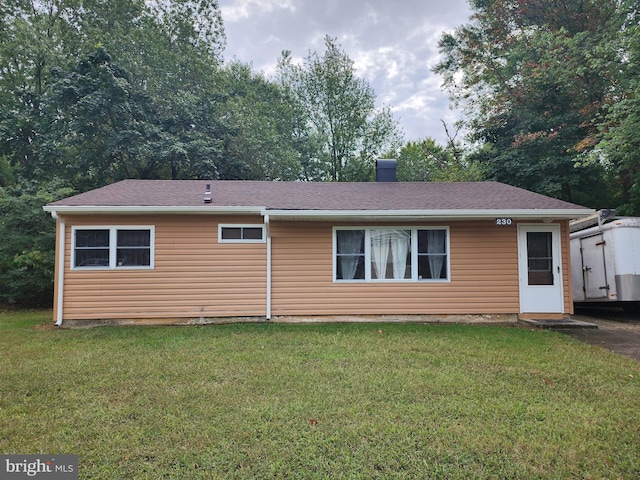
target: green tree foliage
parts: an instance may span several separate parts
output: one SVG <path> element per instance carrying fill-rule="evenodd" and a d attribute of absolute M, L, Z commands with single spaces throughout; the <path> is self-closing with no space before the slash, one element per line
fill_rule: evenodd
<path fill-rule="evenodd" d="M 598 192 L 607 192 L 603 164 L 583 161 L 599 141 L 599 120 L 606 110 L 612 84 L 610 72 L 597 67 L 593 61 L 602 47 L 614 39 L 619 30 L 617 0 L 587 0 L 578 2 L 571 0 L 472 0 L 471 5 L 474 12 L 471 23 L 443 36 L 439 47 L 445 59 L 434 69 L 443 75 L 445 83 L 455 101 L 464 106 L 467 112 L 467 125 L 474 141 L 483 145 L 474 157 L 486 166 L 488 175 L 502 181 L 561 198 L 593 205 L 612 200 Z"/>
<path fill-rule="evenodd" d="M 353 62 L 332 37 L 326 36 L 325 41 L 325 51 L 322 55 L 311 51 L 302 65 L 293 64 L 290 52 L 284 52 L 279 63 L 279 79 L 296 105 L 296 138 L 312 147 L 302 151 L 301 162 L 303 169 L 303 177 L 308 180 L 348 181 L 369 179 L 373 177 L 375 158 L 385 151 L 391 150 L 399 146 L 400 136 L 397 123 L 393 119 L 389 108 L 376 109 L 374 92 L 366 81 L 356 76 Z"/>
<path fill-rule="evenodd" d="M 399 181 L 479 181 L 484 179 L 484 174 L 479 164 L 466 159 L 461 153 L 439 145 L 431 137 L 419 142 L 409 142 L 399 151 L 397 167 L 397 177 Z"/>
<path fill-rule="evenodd" d="M 47 185 L 23 187 L 0 187 L 0 254 L 0 304 L 16 304 L 36 306 L 50 306 L 53 298 L 53 289 L 55 238 L 55 221 L 41 209 L 43 205 L 69 195 L 71 190 L 59 187 L 56 181 Z"/>
<path fill-rule="evenodd" d="M 236 62 L 230 62 L 220 72 L 218 90 L 224 94 L 220 101 L 219 113 L 224 129 L 223 137 L 225 162 L 221 165 L 220 178 L 229 179 L 274 180 L 296 180 L 300 178 L 301 168 L 293 136 L 295 117 L 295 112 L 289 99 L 278 85 L 267 80 L 263 75 L 252 72 L 250 66 Z"/>
<path fill-rule="evenodd" d="M 604 164 L 619 194 L 618 214 L 640 216 L 640 11 L 637 0 L 625 0 L 620 2 L 618 14 L 612 28 L 618 28 L 616 38 L 600 47 L 598 57 L 593 59 L 594 64 L 603 71 L 610 72 L 611 82 L 606 113 L 601 124 L 602 139 L 591 152 L 592 163 Z"/>
<path fill-rule="evenodd" d="M 111 57 L 103 48 L 98 48 L 68 74 L 63 76 L 50 86 L 50 91 L 42 100 L 42 116 L 50 127 L 42 131 L 38 164 L 28 166 L 38 170 L 40 179 L 51 173 L 67 180 L 76 189 L 82 191 L 125 178 L 149 178 L 157 172 L 155 160 L 146 147 L 152 137 L 157 136 L 154 125 L 147 120 L 153 117 L 148 97 L 135 91 L 126 72 L 113 64 Z"/>

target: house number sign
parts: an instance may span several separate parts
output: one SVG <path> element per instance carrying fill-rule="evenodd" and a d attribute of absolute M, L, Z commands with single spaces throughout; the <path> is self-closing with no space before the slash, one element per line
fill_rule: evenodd
<path fill-rule="evenodd" d="M 495 224 L 499 226 L 510 226 L 514 223 L 513 222 L 511 218 L 496 218 L 495 220 Z"/>

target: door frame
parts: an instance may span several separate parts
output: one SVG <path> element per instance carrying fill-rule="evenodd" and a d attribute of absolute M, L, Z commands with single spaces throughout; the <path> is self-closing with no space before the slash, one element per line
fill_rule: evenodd
<path fill-rule="evenodd" d="M 561 240 L 561 225 L 552 223 L 544 224 L 518 224 L 518 261 L 520 313 L 534 313 L 565 314 L 563 275 L 563 264 Z M 552 247 L 553 263 L 552 270 L 554 282 L 553 286 L 541 285 L 528 285 L 528 276 L 527 232 L 550 232 L 552 236 Z M 531 304 L 537 305 L 534 309 Z M 541 299 L 541 295 L 547 297 Z M 535 295 L 538 301 L 533 299 Z"/>

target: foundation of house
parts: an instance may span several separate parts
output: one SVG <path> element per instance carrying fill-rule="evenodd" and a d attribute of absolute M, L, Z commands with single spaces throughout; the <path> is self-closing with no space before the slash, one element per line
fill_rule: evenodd
<path fill-rule="evenodd" d="M 73 319 L 64 320 L 60 328 L 87 328 L 105 326 L 145 326 L 174 325 L 178 326 L 228 324 L 247 323 L 272 323 L 295 324 L 326 323 L 419 323 L 452 324 L 497 325 L 509 325 L 513 326 L 518 324 L 518 314 L 460 314 L 458 315 L 346 315 L 324 316 L 275 316 L 268 320 L 264 317 L 202 317 L 180 318 L 92 319 L 85 320 Z"/>

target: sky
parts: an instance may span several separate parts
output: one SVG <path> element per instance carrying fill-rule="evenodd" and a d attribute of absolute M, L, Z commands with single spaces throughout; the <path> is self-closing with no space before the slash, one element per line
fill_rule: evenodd
<path fill-rule="evenodd" d="M 223 0 L 219 0 L 228 43 L 224 55 L 226 60 L 234 59 L 253 65 L 253 70 L 270 76 L 274 74 L 277 62 L 283 50 L 290 50 L 294 61 L 300 62 L 312 52 L 324 53 L 324 39 L 326 35 L 336 38 L 341 48 L 354 62 L 357 76 L 366 80 L 375 92 L 379 108 L 383 105 L 389 106 L 403 131 L 406 141 L 416 141 L 430 137 L 444 145 L 447 139 L 441 120 L 445 121 L 453 134 L 453 123 L 461 117 L 460 113 L 449 108 L 448 94 L 441 88 L 442 78 L 430 70 L 439 61 L 438 42 L 443 33 L 469 22 L 470 9 L 466 0 Z"/>

